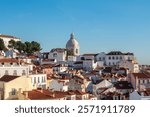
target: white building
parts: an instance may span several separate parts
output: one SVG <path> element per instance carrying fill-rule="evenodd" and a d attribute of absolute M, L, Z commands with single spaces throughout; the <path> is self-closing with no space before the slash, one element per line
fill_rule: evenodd
<path fill-rule="evenodd" d="M 96 56 L 96 61 L 103 61 L 105 65 L 106 63 L 106 53 L 104 52 L 100 52 L 102 53 L 98 53 Z"/>
<path fill-rule="evenodd" d="M 69 85 L 68 87 L 69 79 L 52 79 L 52 80 L 49 85 L 49 89 L 50 89 L 54 91 L 68 91 L 68 89 Z"/>
<path fill-rule="evenodd" d="M 80 48 L 79 44 L 75 38 L 74 34 L 72 33 L 71 32 L 70 38 L 67 43 L 66 45 L 66 49 L 71 52 L 70 53 L 70 54 L 75 55 L 75 56 L 80 54 Z"/>
<path fill-rule="evenodd" d="M 118 63 L 119 62 L 123 60 L 134 60 L 134 54 L 132 53 L 123 53 L 119 51 L 112 51 L 107 54 L 106 55 L 106 65 L 109 66 L 117 65 Z"/>
<path fill-rule="evenodd" d="M 130 71 L 128 72 L 137 73 L 139 72 L 139 66 L 137 62 L 132 60 L 123 60 L 125 61 L 121 61 L 117 64 L 119 64 L 119 68 L 126 68 Z"/>
<path fill-rule="evenodd" d="M 18 38 L 13 36 L 0 34 L 0 39 L 2 39 L 3 40 L 6 47 L 8 48 L 9 42 L 11 40 L 17 41 L 21 41 L 22 40 Z"/>
<path fill-rule="evenodd" d="M 52 64 L 58 63 L 57 62 L 57 60 L 55 59 L 41 59 L 40 62 L 41 65 Z"/>
<path fill-rule="evenodd" d="M 48 59 L 56 59 L 56 61 L 66 61 L 67 53 L 66 49 L 62 48 L 55 48 L 51 50 L 48 56 Z"/>
<path fill-rule="evenodd" d="M 4 75 L 14 75 L 18 76 L 27 75 L 28 76 L 30 71 L 32 71 L 33 67 L 33 65 L 31 64 L 25 64 L 25 63 L 21 61 L 16 59 L 4 58 L 5 59 L 0 59 L 0 77 L 2 77 Z"/>
<path fill-rule="evenodd" d="M 145 91 L 139 92 L 135 90 L 134 92 L 130 93 L 129 98 L 129 100 L 150 100 L 150 94 L 148 93 L 146 92 L 148 91 Z"/>
<path fill-rule="evenodd" d="M 31 78 L 32 89 L 43 88 L 41 89 L 46 89 L 47 87 L 47 75 L 45 74 L 33 74 L 28 76 Z"/>
<path fill-rule="evenodd" d="M 60 64 L 53 67 L 53 72 L 57 73 L 66 72 L 64 71 L 68 70 L 68 66 L 64 64 Z"/>
<path fill-rule="evenodd" d="M 132 73 L 128 75 L 128 81 L 131 82 L 132 85 L 135 90 L 139 91 L 143 91 L 147 88 L 150 88 L 150 74 L 140 73 Z"/>
<path fill-rule="evenodd" d="M 93 60 L 89 60 L 91 59 L 87 60 L 84 60 L 83 63 L 83 69 L 88 70 L 86 71 L 90 71 L 94 70 L 97 66 L 97 62 L 96 62 Z"/>
<path fill-rule="evenodd" d="M 112 83 L 107 80 L 102 80 L 102 81 L 96 84 L 93 84 L 93 94 L 98 95 L 99 95 L 100 92 L 102 88 L 107 88 L 105 89 L 112 87 Z"/>

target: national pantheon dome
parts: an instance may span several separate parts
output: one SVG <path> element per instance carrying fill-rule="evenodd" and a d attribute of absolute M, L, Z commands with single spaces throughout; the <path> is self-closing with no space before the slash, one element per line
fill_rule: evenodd
<path fill-rule="evenodd" d="M 80 49 L 79 44 L 75 38 L 74 33 L 71 33 L 70 38 L 67 43 L 66 45 L 66 49 L 72 52 L 74 56 L 75 55 L 79 55 L 80 54 L 80 50 L 78 49 Z"/>

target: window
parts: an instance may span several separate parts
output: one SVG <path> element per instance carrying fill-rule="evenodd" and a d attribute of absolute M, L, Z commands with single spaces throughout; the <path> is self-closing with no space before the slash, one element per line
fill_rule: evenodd
<path fill-rule="evenodd" d="M 113 55 L 112 59 L 114 60 L 115 58 Z"/>
<path fill-rule="evenodd" d="M 101 62 L 101 57 L 99 59 Z"/>
<path fill-rule="evenodd" d="M 36 81 L 36 77 L 34 77 L 34 82 L 33 82 L 35 85 Z"/>
<path fill-rule="evenodd" d="M 5 75 L 9 75 L 8 70 L 5 70 Z"/>
<path fill-rule="evenodd" d="M 46 79 L 44 75 L 44 82 L 46 82 Z"/>
<path fill-rule="evenodd" d="M 122 60 L 122 57 L 120 55 L 120 60 Z"/>
<path fill-rule="evenodd" d="M 14 70 L 14 71 L 13 75 L 17 75 L 17 70 Z"/>
<path fill-rule="evenodd" d="M 111 65 L 110 61 L 109 64 L 110 65 Z"/>
<path fill-rule="evenodd" d="M 45 77 L 42 76 L 42 83 L 46 82 L 45 81 Z"/>
<path fill-rule="evenodd" d="M 78 54 L 78 49 L 76 49 L 76 53 Z"/>
<path fill-rule="evenodd" d="M 117 55 L 116 60 L 118 60 L 118 56 Z"/>
<path fill-rule="evenodd" d="M 26 75 L 26 74 L 25 70 L 22 70 L 22 75 Z"/>
<path fill-rule="evenodd" d="M 143 85 L 145 82 L 145 80 L 143 80 Z"/>
<path fill-rule="evenodd" d="M 111 60 L 111 57 L 109 57 L 109 60 Z"/>
<path fill-rule="evenodd" d="M 140 84 L 140 80 L 138 80 L 139 85 Z"/>
<path fill-rule="evenodd" d="M 12 88 L 12 92 L 11 93 L 12 95 L 16 95 L 16 89 L 14 88 Z"/>
<path fill-rule="evenodd" d="M 40 83 L 40 77 L 38 77 L 38 83 Z"/>
<path fill-rule="evenodd" d="M 57 53 L 55 53 L 54 52 L 53 57 L 57 57 Z"/>
<path fill-rule="evenodd" d="M 83 57 L 81 57 L 81 60 L 85 60 L 85 58 Z"/>
<path fill-rule="evenodd" d="M 103 60 L 105 60 L 105 57 L 103 57 Z"/>

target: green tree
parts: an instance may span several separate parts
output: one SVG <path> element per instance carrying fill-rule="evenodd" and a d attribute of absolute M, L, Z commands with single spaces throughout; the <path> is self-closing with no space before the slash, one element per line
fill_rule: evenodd
<path fill-rule="evenodd" d="M 22 41 L 17 41 L 17 42 L 13 40 L 10 40 L 9 43 L 8 47 L 14 49 L 18 50 L 19 53 L 32 54 L 35 52 L 39 52 L 41 49 L 40 43 L 39 43 L 35 41 L 30 42 L 26 41 L 25 43 L 20 42 Z"/>
<path fill-rule="evenodd" d="M 16 41 L 12 40 L 10 40 L 9 43 L 8 47 L 11 48 L 15 49 L 16 47 Z"/>
<path fill-rule="evenodd" d="M 41 49 L 41 47 L 39 43 L 34 41 L 31 42 L 32 50 L 34 52 L 39 52 Z"/>
<path fill-rule="evenodd" d="M 6 49 L 4 42 L 1 38 L 0 41 L 0 50 L 1 50 L 5 51 Z"/>
<path fill-rule="evenodd" d="M 25 41 L 25 53 L 28 54 L 32 54 L 33 53 L 32 48 L 32 44 L 31 43 L 27 41 L 26 43 Z"/>
<path fill-rule="evenodd" d="M 17 41 L 15 47 L 16 45 L 15 49 L 19 51 L 19 53 L 25 53 L 26 48 L 25 43 L 20 42 L 22 41 Z"/>

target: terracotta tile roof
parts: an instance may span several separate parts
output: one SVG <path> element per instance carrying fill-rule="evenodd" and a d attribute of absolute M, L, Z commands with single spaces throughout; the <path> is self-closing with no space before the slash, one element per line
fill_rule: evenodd
<path fill-rule="evenodd" d="M 0 38 L 9 38 L 18 39 L 18 38 L 13 36 L 0 34 Z"/>
<path fill-rule="evenodd" d="M 88 94 L 88 93 L 77 90 L 74 91 L 76 95 L 83 95 Z"/>
<path fill-rule="evenodd" d="M 19 62 L 19 60 L 10 58 L 2 58 L 4 59 L 0 59 L 0 63 L 6 62 L 5 63 L 11 62 L 9 63 Z"/>
<path fill-rule="evenodd" d="M 56 66 L 56 64 L 44 64 L 42 65 L 37 67 L 41 67 L 43 69 L 48 68 L 52 68 Z"/>
<path fill-rule="evenodd" d="M 26 92 L 27 92 L 27 95 L 29 99 L 34 100 L 46 100 L 51 99 L 49 100 L 54 99 L 58 99 L 66 97 L 63 93 L 64 92 L 55 92 L 57 91 L 53 92 L 52 92 L 48 90 L 33 90 L 31 91 L 25 91 L 24 93 L 23 91 L 24 96 Z"/>
<path fill-rule="evenodd" d="M 150 74 L 140 73 L 132 73 L 134 77 L 139 78 L 149 78 L 150 80 Z"/>
<path fill-rule="evenodd" d="M 4 82 L 8 82 L 13 80 L 19 77 L 19 76 L 6 75 L 4 75 L 4 76 L 0 78 L 0 81 Z"/>

